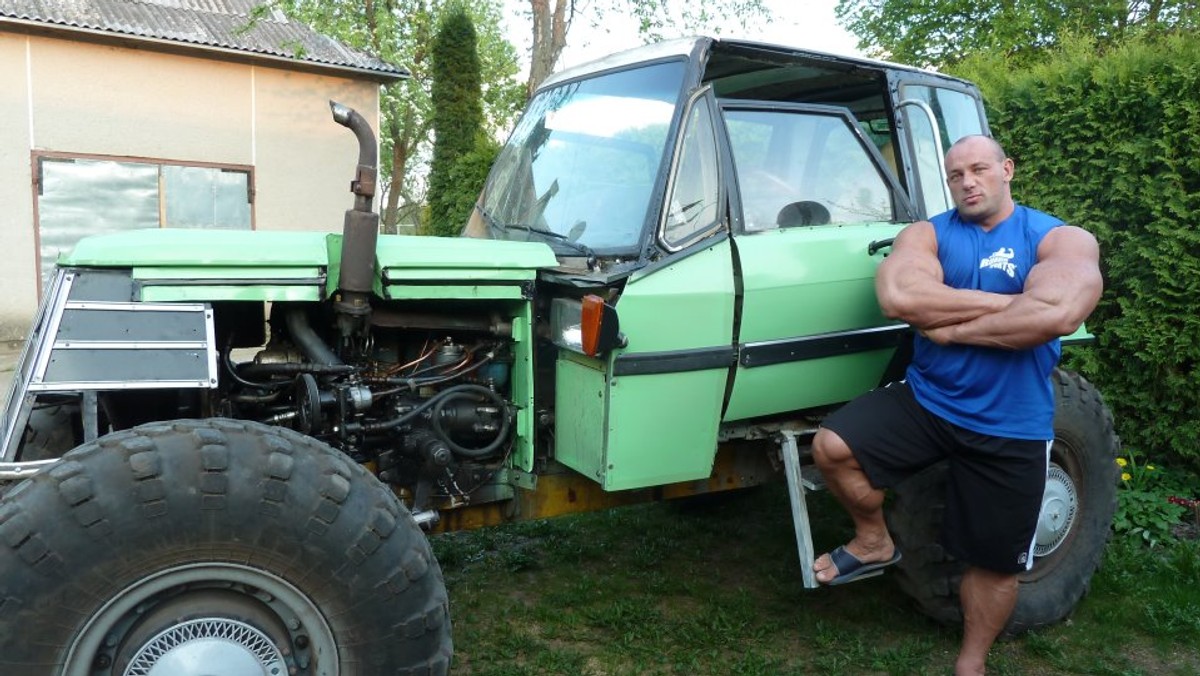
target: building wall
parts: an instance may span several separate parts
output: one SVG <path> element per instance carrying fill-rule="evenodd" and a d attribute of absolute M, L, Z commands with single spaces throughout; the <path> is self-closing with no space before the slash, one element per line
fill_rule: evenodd
<path fill-rule="evenodd" d="M 332 98 L 357 109 L 377 128 L 379 83 L 136 49 L 0 32 L 0 245 L 6 264 L 0 275 L 5 293 L 0 294 L 0 340 L 15 340 L 23 336 L 38 302 L 38 256 L 34 217 L 33 152 L 51 152 L 251 166 L 254 171 L 255 197 L 252 213 L 255 229 L 340 231 L 345 210 L 353 203 L 348 189 L 358 159 L 354 134 L 333 122 L 327 103 Z"/>

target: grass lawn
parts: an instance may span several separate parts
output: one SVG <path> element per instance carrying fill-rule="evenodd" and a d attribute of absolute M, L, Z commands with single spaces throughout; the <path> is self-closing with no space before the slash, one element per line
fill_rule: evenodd
<path fill-rule="evenodd" d="M 785 486 L 774 485 L 707 504 L 655 504 L 433 537 L 434 548 L 447 579 L 455 634 L 455 674 L 494 675 L 557 674 L 951 674 L 959 639 L 958 628 L 939 625 L 921 615 L 887 575 L 838 588 L 802 589 Z M 989 662 L 990 674 L 1200 674 L 1200 545 L 1192 540 L 1153 550 L 1130 540 L 1114 540 L 1088 594 L 1068 622 L 995 645 Z M 851 524 L 827 493 L 811 495 L 815 546 L 822 552 L 844 541 Z"/>

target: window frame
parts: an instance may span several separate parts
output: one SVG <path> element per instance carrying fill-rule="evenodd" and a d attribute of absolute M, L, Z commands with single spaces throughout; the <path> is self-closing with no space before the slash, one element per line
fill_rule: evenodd
<path fill-rule="evenodd" d="M 721 141 L 720 113 L 712 103 L 711 85 L 707 85 L 691 95 L 680 118 L 680 132 L 676 134 L 663 205 L 660 211 L 656 232 L 659 245 L 669 252 L 673 253 L 681 250 L 724 229 L 727 219 L 725 215 L 728 211 L 726 192 L 723 187 L 726 180 L 726 166 L 722 160 Z M 692 114 L 701 109 L 707 113 L 708 132 L 711 136 L 710 143 L 712 168 L 716 173 L 715 184 L 716 214 L 713 222 L 696 229 L 679 239 L 673 239 L 668 236 L 667 225 L 670 218 L 670 202 L 674 197 L 683 155 L 687 150 L 688 134 L 692 131 Z"/>
<path fill-rule="evenodd" d="M 84 161 L 150 165 L 156 167 L 159 172 L 158 215 L 158 228 L 170 227 L 164 224 L 166 209 L 161 188 L 162 178 L 162 168 L 167 166 L 176 167 L 212 169 L 246 174 L 247 180 L 247 200 L 249 207 L 249 231 L 257 230 L 256 215 L 256 180 L 255 167 L 251 165 L 136 156 L 74 152 L 35 150 L 31 152 L 31 177 L 32 223 L 34 247 L 34 272 L 39 299 L 42 293 L 42 223 L 41 202 L 44 186 L 43 162 L 48 161 Z"/>
<path fill-rule="evenodd" d="M 894 172 L 890 170 L 879 150 L 864 133 L 858 120 L 848 108 L 834 105 L 736 99 L 718 99 L 720 114 L 719 122 L 724 136 L 725 151 L 733 162 L 733 149 L 727 126 L 727 113 L 731 111 L 749 111 L 832 116 L 841 118 L 851 134 L 866 152 L 876 171 L 882 179 L 890 194 L 894 223 L 917 221 L 915 206 Z M 776 231 L 781 228 L 748 229 L 742 211 L 744 207 L 737 169 L 733 167 L 731 173 L 731 199 L 736 199 L 736 227 L 734 231 L 738 237 Z M 826 226 L 808 226 L 813 227 L 839 227 L 836 223 Z"/>

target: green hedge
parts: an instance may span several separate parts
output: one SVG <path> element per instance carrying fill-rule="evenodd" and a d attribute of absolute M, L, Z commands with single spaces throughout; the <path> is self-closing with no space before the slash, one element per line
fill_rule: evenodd
<path fill-rule="evenodd" d="M 1067 356 L 1069 363 L 1098 385 L 1117 418 L 1117 427 L 1127 447 L 1200 468 L 1200 227 L 1200 40 L 1193 35 L 1127 43 L 1099 56 L 1089 43 L 1072 43 L 1040 65 L 1022 70 L 1009 69 L 1002 61 L 976 59 L 957 71 L 982 86 L 992 130 L 1018 164 L 1013 191 L 1018 200 L 1094 232 L 1101 245 L 1106 292 L 1087 326 L 1098 338 L 1093 346 Z"/>

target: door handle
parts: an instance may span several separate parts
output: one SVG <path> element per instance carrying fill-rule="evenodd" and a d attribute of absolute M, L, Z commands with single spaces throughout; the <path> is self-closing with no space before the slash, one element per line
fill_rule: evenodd
<path fill-rule="evenodd" d="M 873 256 L 881 249 L 891 247 L 895 241 L 895 237 L 881 240 L 872 241 L 868 246 L 867 250 L 869 256 Z"/>

